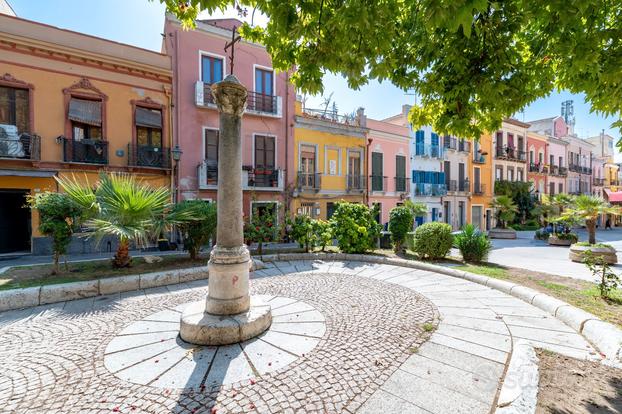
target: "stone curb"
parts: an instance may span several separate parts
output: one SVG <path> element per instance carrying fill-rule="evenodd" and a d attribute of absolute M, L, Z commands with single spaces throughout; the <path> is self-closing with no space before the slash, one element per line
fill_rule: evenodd
<path fill-rule="evenodd" d="M 532 345 L 524 341 L 519 341 L 513 347 L 512 353 L 506 374 L 505 374 L 497 403 L 495 414 L 534 414 L 536 409 L 539 379 L 539 373 L 538 358 Z"/>
<path fill-rule="evenodd" d="M 186 269 L 177 269 L 159 272 L 104 278 L 94 280 L 47 285 L 36 287 L 0 291 L 0 311 L 4 311 L 85 298 L 168 285 L 193 281 L 193 280 L 208 279 L 207 266 L 202 266 Z"/>
<path fill-rule="evenodd" d="M 433 264 L 403 259 L 369 255 L 334 253 L 291 253 L 262 256 L 262 261 L 320 260 L 329 261 L 344 260 L 393 265 L 434 272 L 467 280 L 498 290 L 520 299 L 548 313 L 562 321 L 582 335 L 600 351 L 606 359 L 617 365 L 622 364 L 622 330 L 610 323 L 602 321 L 596 316 L 543 293 L 520 285 L 509 282 Z"/>

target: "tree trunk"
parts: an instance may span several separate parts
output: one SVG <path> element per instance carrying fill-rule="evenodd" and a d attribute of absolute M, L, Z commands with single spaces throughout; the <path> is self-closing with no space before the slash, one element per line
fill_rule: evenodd
<path fill-rule="evenodd" d="M 595 220 L 586 220 L 586 228 L 588 232 L 588 240 L 589 244 L 595 244 L 596 242 L 595 238 L 596 228 L 595 229 L 596 224 Z"/>
<path fill-rule="evenodd" d="M 130 267 L 131 258 L 129 254 L 129 240 L 122 238 L 119 243 L 117 251 L 113 259 L 113 267 L 117 268 Z"/>
<path fill-rule="evenodd" d="M 54 263 L 53 265 L 53 269 L 51 273 L 53 275 L 55 275 L 59 273 L 59 253 L 55 252 L 54 251 L 53 258 Z"/>
<path fill-rule="evenodd" d="M 198 256 L 198 250 L 200 249 L 194 247 L 189 249 L 190 259 L 192 260 L 196 260 Z"/>

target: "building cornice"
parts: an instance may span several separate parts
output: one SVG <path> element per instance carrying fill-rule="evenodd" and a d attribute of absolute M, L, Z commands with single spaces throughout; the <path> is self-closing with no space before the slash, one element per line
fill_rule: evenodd
<path fill-rule="evenodd" d="M 295 117 L 295 128 L 301 128 L 342 135 L 349 136 L 356 138 L 366 138 L 369 131 L 369 129 L 363 127 L 347 125 L 339 123 L 297 115 Z"/>

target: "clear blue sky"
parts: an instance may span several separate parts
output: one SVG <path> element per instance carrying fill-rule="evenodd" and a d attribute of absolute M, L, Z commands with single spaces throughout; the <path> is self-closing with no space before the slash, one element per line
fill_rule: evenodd
<path fill-rule="evenodd" d="M 161 35 L 164 19 L 164 8 L 159 1 L 137 0 L 8 0 L 12 7 L 20 17 L 149 49 L 159 51 L 161 46 Z M 349 90 L 346 83 L 341 77 L 328 75 L 325 79 L 325 96 L 334 91 L 333 99 L 336 103 L 340 112 L 351 112 L 360 106 L 364 106 L 369 117 L 380 119 L 400 112 L 402 104 L 412 103 L 414 99 L 388 83 L 381 84 L 373 82 L 358 91 Z M 528 121 L 560 114 L 561 101 L 572 99 L 574 103 L 576 122 L 575 132 L 582 137 L 597 135 L 603 129 L 616 139 L 620 137 L 619 131 L 609 128 L 614 119 L 590 113 L 589 106 L 585 102 L 583 96 L 562 92 L 537 101 L 524 110 L 524 114 L 516 114 L 517 118 Z M 320 106 L 322 97 L 308 97 L 307 106 Z M 234 13 L 226 13 L 225 15 L 236 17 Z M 622 156 L 617 154 L 618 160 L 622 160 Z"/>

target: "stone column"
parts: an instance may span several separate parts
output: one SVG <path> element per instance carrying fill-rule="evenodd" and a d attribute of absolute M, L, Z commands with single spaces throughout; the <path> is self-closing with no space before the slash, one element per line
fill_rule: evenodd
<path fill-rule="evenodd" d="M 181 317 L 180 336 L 186 342 L 204 345 L 224 345 L 243 341 L 258 335 L 267 329 L 271 323 L 271 307 L 260 300 L 249 296 L 249 286 L 250 254 L 243 240 L 243 199 L 241 123 L 246 104 L 247 90 L 233 75 L 229 75 L 222 81 L 212 86 L 212 92 L 220 114 L 220 126 L 218 158 L 217 231 L 217 241 L 211 253 L 208 265 L 209 278 L 208 295 L 205 301 L 192 303 L 184 311 Z"/>
<path fill-rule="evenodd" d="M 250 305 L 248 281 L 249 277 L 250 255 L 243 239 L 243 209 L 241 121 L 246 104 L 247 89 L 231 74 L 222 81 L 212 86 L 212 93 L 220 113 L 219 119 L 218 178 L 217 211 L 217 238 L 216 245 L 212 251 L 208 265 L 209 271 L 209 290 L 206 311 L 213 314 L 226 315 L 240 313 L 248 310 Z"/>

